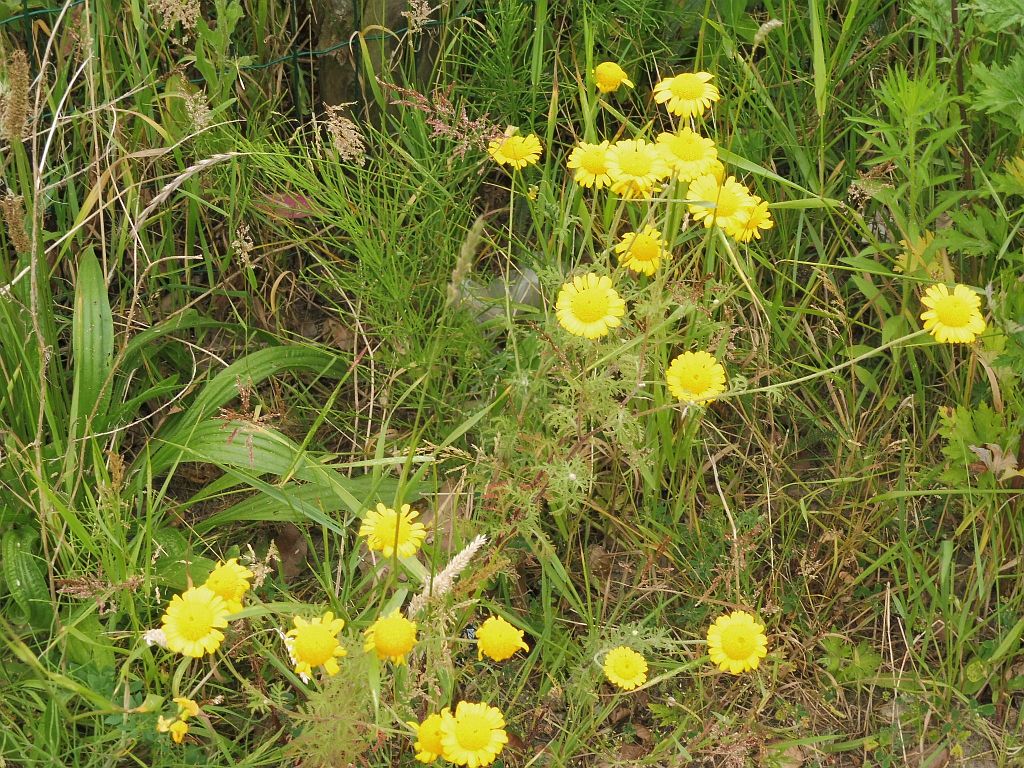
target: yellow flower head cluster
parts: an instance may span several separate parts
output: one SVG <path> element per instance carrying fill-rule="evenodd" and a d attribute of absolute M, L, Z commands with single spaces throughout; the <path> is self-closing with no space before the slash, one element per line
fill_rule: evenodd
<path fill-rule="evenodd" d="M 641 231 L 626 233 L 614 249 L 621 264 L 632 271 L 650 276 L 655 273 L 662 259 L 667 259 L 671 255 L 668 249 L 668 243 L 663 239 L 660 231 L 652 226 L 646 226 Z"/>
<path fill-rule="evenodd" d="M 724 368 L 713 355 L 704 351 L 693 352 L 687 351 L 672 360 L 666 374 L 666 382 L 670 393 L 682 402 L 690 404 L 704 404 L 713 400 L 726 389 L 726 374 Z"/>
<path fill-rule="evenodd" d="M 197 701 L 184 697 L 176 697 L 172 700 L 178 705 L 178 713 L 176 718 L 167 718 L 162 715 L 158 717 L 156 729 L 159 733 L 170 733 L 173 741 L 178 744 L 182 743 L 189 730 L 187 722 L 188 718 L 197 716 L 200 710 Z"/>
<path fill-rule="evenodd" d="M 661 132 L 653 145 L 642 138 L 630 138 L 611 143 L 605 140 L 598 144 L 581 142 L 571 150 L 567 164 L 579 186 L 597 189 L 606 187 L 626 200 L 649 200 L 659 193 L 666 182 L 671 179 L 688 184 L 686 196 L 691 214 L 708 228 L 716 224 L 730 236 L 741 242 L 759 239 L 763 230 L 772 228 L 774 224 L 766 201 L 753 194 L 733 177 L 725 178 L 725 168 L 718 156 L 718 150 L 714 140 L 683 124 L 675 132 Z M 720 96 L 709 72 L 679 74 L 662 80 L 655 86 L 655 100 L 684 120 L 701 117 Z M 602 92 L 615 89 L 621 84 L 633 85 L 625 77 L 625 72 L 614 62 L 604 62 L 594 70 L 595 81 Z"/>
<path fill-rule="evenodd" d="M 610 278 L 592 273 L 588 273 L 577 277 L 563 285 L 557 299 L 556 314 L 561 325 L 572 334 L 590 339 L 594 339 L 608 334 L 609 330 L 621 324 L 621 318 L 625 313 L 625 303 L 613 287 Z"/>
<path fill-rule="evenodd" d="M 663 79 L 656 84 L 654 91 L 655 102 L 664 105 L 670 113 L 684 119 L 701 116 L 712 104 L 720 99 L 719 90 L 710 82 L 714 77 L 708 72 L 698 72 L 694 73 L 685 73 Z"/>
<path fill-rule="evenodd" d="M 753 615 L 744 611 L 735 611 L 729 614 L 718 617 L 708 630 L 707 636 L 708 650 L 711 661 L 723 671 L 738 675 L 746 671 L 756 669 L 761 661 L 767 654 L 767 639 L 764 625 L 758 622 Z"/>
<path fill-rule="evenodd" d="M 367 537 L 367 545 L 370 550 L 380 551 L 385 558 L 390 558 L 396 553 L 401 557 L 412 557 L 420 548 L 426 536 L 424 524 L 415 521 L 419 513 L 410 509 L 410 505 L 404 503 L 399 511 L 378 503 L 375 509 L 368 513 L 358 532 L 358 536 Z"/>
<path fill-rule="evenodd" d="M 400 610 L 396 609 L 388 615 L 377 619 L 364 633 L 365 640 L 364 649 L 369 652 L 374 652 L 379 660 L 389 660 L 396 664 L 405 664 L 407 654 L 412 651 L 417 639 L 417 624 L 403 616 Z"/>
<path fill-rule="evenodd" d="M 603 93 L 610 93 L 616 91 L 620 86 L 624 86 L 628 88 L 634 88 L 634 83 L 628 78 L 627 74 L 619 64 L 610 61 L 606 61 L 597 65 L 593 71 L 594 79 L 599 91 Z"/>
<path fill-rule="evenodd" d="M 223 630 L 228 624 L 227 616 L 241 610 L 243 597 L 250 587 L 249 581 L 253 576 L 253 572 L 238 563 L 237 558 L 232 558 L 227 561 L 218 563 L 202 586 L 189 588 L 184 592 L 173 597 L 162 618 L 163 631 L 168 649 L 176 653 L 197 658 L 216 652 L 224 638 Z"/>
<path fill-rule="evenodd" d="M 529 651 L 529 646 L 525 643 L 523 630 L 518 629 L 503 618 L 498 616 L 490 616 L 476 629 L 476 640 L 478 648 L 478 659 L 482 660 L 485 655 L 495 661 L 501 662 L 511 658 L 518 650 Z"/>
<path fill-rule="evenodd" d="M 985 330 L 986 324 L 980 310 L 981 302 L 980 296 L 965 285 L 956 284 L 951 292 L 945 284 L 937 284 L 928 288 L 922 298 L 922 303 L 926 309 L 921 315 L 924 327 L 939 343 L 971 343 Z"/>
<path fill-rule="evenodd" d="M 227 616 L 230 612 L 223 598 L 204 586 L 190 588 L 184 592 L 173 597 L 162 618 L 163 627 L 168 648 L 173 652 L 196 658 L 216 652 L 225 636 L 220 630 L 228 626 Z"/>
<path fill-rule="evenodd" d="M 232 558 L 225 562 L 218 563 L 208 577 L 204 585 L 206 587 L 223 599 L 230 613 L 235 613 L 241 610 L 243 597 L 250 587 L 249 581 L 253 578 L 253 572 L 247 568 L 239 564 L 237 558 Z"/>
<path fill-rule="evenodd" d="M 719 617 L 709 626 L 707 633 L 708 659 L 722 671 L 737 675 L 758 668 L 760 661 L 767 656 L 767 638 L 764 626 L 751 614 L 744 611 L 736 611 Z M 626 691 L 632 691 L 646 683 L 648 675 L 648 662 L 642 654 L 627 646 L 617 646 L 606 653 L 603 660 L 602 669 L 607 680 L 620 689 Z"/>
<path fill-rule="evenodd" d="M 515 170 L 520 170 L 529 165 L 533 165 L 538 162 L 542 152 L 542 146 L 537 136 L 531 133 L 525 136 L 519 136 L 515 127 L 509 127 L 504 137 L 490 141 L 488 148 L 488 152 L 492 159 L 500 165 L 506 165 Z"/>
<path fill-rule="evenodd" d="M 607 160 L 612 191 L 626 199 L 648 199 L 671 174 L 671 169 L 657 145 L 651 144 L 642 139 L 626 139 L 610 145 L 607 154 Z"/>
<path fill-rule="evenodd" d="M 575 172 L 574 179 L 580 186 L 598 189 L 611 186 L 612 182 L 609 171 L 608 156 L 610 144 L 607 140 L 597 144 L 581 142 L 571 151 L 567 165 L 569 169 Z"/>
<path fill-rule="evenodd" d="M 624 690 L 632 690 L 645 683 L 647 679 L 648 666 L 646 661 L 640 653 L 626 646 L 619 646 L 609 651 L 605 656 L 603 667 L 604 672 L 608 680 L 618 687 Z"/>
<path fill-rule="evenodd" d="M 298 616 L 293 617 L 293 627 L 285 635 L 285 644 L 296 672 L 306 682 L 315 667 L 322 667 L 328 675 L 335 675 L 340 669 L 336 659 L 347 655 L 346 650 L 341 646 L 337 636 L 344 627 L 344 620 L 335 618 L 332 612 L 328 611 L 321 617 L 316 617 L 308 621 Z"/>
<path fill-rule="evenodd" d="M 504 718 L 500 710 L 487 704 L 459 701 L 453 713 L 447 706 L 439 713 L 431 714 L 420 723 L 413 722 L 407 723 L 416 732 L 416 760 L 427 765 L 441 758 L 456 765 L 476 768 L 492 764 L 508 742 Z"/>
<path fill-rule="evenodd" d="M 415 732 L 416 740 L 414 745 L 416 761 L 426 764 L 433 763 L 439 758 L 456 765 L 475 767 L 491 765 L 508 741 L 503 714 L 496 708 L 486 704 L 460 701 L 453 712 L 447 707 L 437 713 L 430 714 L 421 723 L 411 722 L 407 723 Z M 476 642 L 480 661 L 485 656 L 499 662 L 509 659 L 519 651 L 528 651 L 529 647 L 524 640 L 524 632 L 500 616 L 490 616 L 476 629 Z M 367 650 L 375 650 L 380 658 L 393 658 L 397 653 L 402 660 L 415 641 L 415 625 L 411 621 L 412 632 L 400 624 L 407 621 L 397 611 L 386 619 L 396 622 L 392 628 L 382 627 L 380 620 L 367 634 Z"/>
<path fill-rule="evenodd" d="M 765 201 L 752 193 L 732 176 L 724 179 L 712 172 L 691 180 L 686 195 L 691 215 L 707 227 L 718 226 L 732 237 L 741 242 L 747 242 L 753 239 L 760 239 L 762 229 L 771 229 L 774 224 Z"/>

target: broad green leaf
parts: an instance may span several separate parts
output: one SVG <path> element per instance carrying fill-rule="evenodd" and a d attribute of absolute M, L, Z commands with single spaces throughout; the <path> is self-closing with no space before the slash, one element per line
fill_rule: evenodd
<path fill-rule="evenodd" d="M 114 339 L 112 314 L 108 299 L 106 281 L 101 267 L 92 249 L 88 248 L 83 253 L 79 263 L 72 322 L 72 351 L 74 362 L 74 385 L 69 430 L 69 444 L 77 437 L 84 435 L 90 422 L 94 419 L 100 424 L 105 423 L 111 388 L 108 380 L 112 367 Z"/>
<path fill-rule="evenodd" d="M 336 513 L 347 506 L 332 492 L 316 484 L 289 483 L 279 487 L 280 496 L 275 499 L 259 493 L 194 524 L 194 529 L 201 534 L 214 530 L 229 523 L 262 521 L 285 522 L 306 522 L 307 516 L 301 511 L 306 505 L 321 510 L 326 514 Z M 398 489 L 398 481 L 391 477 L 384 477 L 378 480 L 369 475 L 343 479 L 350 492 L 357 498 L 367 500 L 368 506 L 373 498 L 387 500 L 394 497 Z"/>

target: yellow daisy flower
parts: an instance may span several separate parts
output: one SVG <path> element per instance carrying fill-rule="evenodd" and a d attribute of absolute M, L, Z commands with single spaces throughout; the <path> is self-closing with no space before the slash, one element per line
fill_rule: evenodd
<path fill-rule="evenodd" d="M 364 651 L 374 651 L 380 660 L 390 660 L 396 664 L 404 664 L 406 655 L 412 650 L 415 645 L 417 637 L 417 624 L 403 616 L 399 610 L 395 609 L 392 613 L 385 617 L 378 618 L 371 627 L 364 631 L 365 636 Z"/>
<path fill-rule="evenodd" d="M 523 641 L 524 631 L 517 628 L 500 616 L 490 616 L 478 628 L 476 632 L 476 639 L 478 647 L 478 660 L 482 660 L 484 655 L 498 662 L 506 660 L 514 655 L 518 650 L 529 651 L 529 646 Z"/>
<path fill-rule="evenodd" d="M 607 61 L 596 66 L 593 72 L 596 84 L 600 92 L 605 93 L 613 92 L 623 85 L 629 88 L 634 88 L 634 83 L 629 80 L 626 72 L 615 62 Z"/>
<path fill-rule="evenodd" d="M 562 286 L 556 302 L 556 315 L 560 324 L 569 332 L 575 335 L 593 339 L 606 335 L 610 329 L 621 325 L 620 319 L 625 313 L 625 304 L 613 287 L 610 278 L 591 273 L 575 277 Z"/>
<path fill-rule="evenodd" d="M 620 646 L 613 649 L 606 654 L 603 665 L 603 669 L 608 680 L 617 686 L 625 690 L 632 690 L 645 683 L 647 679 L 648 664 L 641 654 L 630 648 L 624 646 Z"/>
<path fill-rule="evenodd" d="M 532 133 L 526 136 L 508 135 L 502 138 L 493 140 L 489 143 L 488 152 L 495 161 L 502 165 L 508 165 L 515 169 L 520 169 L 537 163 L 542 153 L 542 146 L 537 136 Z"/>
<path fill-rule="evenodd" d="M 642 231 L 626 233 L 614 249 L 618 256 L 619 263 L 632 271 L 647 275 L 654 274 L 662 258 L 670 258 L 672 253 L 667 249 L 668 243 L 663 239 L 659 230 L 651 226 L 646 226 Z"/>
<path fill-rule="evenodd" d="M 226 617 L 229 612 L 223 599 L 208 588 L 202 586 L 190 588 L 183 593 L 173 597 L 162 618 L 163 628 L 166 638 L 167 647 L 173 652 L 196 658 L 217 650 L 224 638 L 223 634 L 220 630 L 228 625 Z"/>
<path fill-rule="evenodd" d="M 197 702 L 185 697 L 175 697 L 172 701 L 179 706 L 178 718 L 182 720 L 186 720 L 199 714 L 199 707 Z"/>
<path fill-rule="evenodd" d="M 379 550 L 385 558 L 391 558 L 396 551 L 399 557 L 410 557 L 416 554 L 426 536 L 426 530 L 422 523 L 414 522 L 419 513 L 411 510 L 410 504 L 403 504 L 399 512 L 378 502 L 375 510 L 369 511 L 358 532 L 358 536 L 367 536 L 367 545 L 370 550 Z"/>
<path fill-rule="evenodd" d="M 761 239 L 761 230 L 771 229 L 775 224 L 768 209 L 768 203 L 757 196 L 751 196 L 752 206 L 740 208 L 730 220 L 728 225 L 725 229 L 726 233 L 741 242 L 748 242 L 752 239 Z"/>
<path fill-rule="evenodd" d="M 712 174 L 707 174 L 691 181 L 686 194 L 686 200 L 690 202 L 689 211 L 699 221 L 703 221 L 704 225 L 709 228 L 715 224 L 726 230 L 735 229 L 741 222 L 746 223 L 749 219 L 748 209 L 753 207 L 754 203 L 746 187 L 730 176 L 722 182 Z"/>
<path fill-rule="evenodd" d="M 501 712 L 496 708 L 483 703 L 473 703 L 460 701 L 457 706 L 454 715 L 449 711 L 442 712 L 441 730 L 444 759 L 455 764 L 472 768 L 490 765 L 508 742 L 508 737 L 504 729 L 505 721 Z"/>
<path fill-rule="evenodd" d="M 415 759 L 420 762 L 426 764 L 434 763 L 443 753 L 443 749 L 441 727 L 443 714 L 450 710 L 446 707 L 442 712 L 429 715 L 421 724 L 411 721 L 406 723 L 416 731 L 416 740 L 414 747 L 416 751 Z"/>
<path fill-rule="evenodd" d="M 685 127 L 676 133 L 660 133 L 656 139 L 658 148 L 676 178 L 685 181 L 690 181 L 696 178 L 713 172 L 720 163 L 717 158 L 717 149 L 714 141 L 693 131 L 689 127 Z"/>
<path fill-rule="evenodd" d="M 344 627 L 344 620 L 335 618 L 333 612 L 328 611 L 321 617 L 317 617 L 307 620 L 299 616 L 293 618 L 293 627 L 285 634 L 285 643 L 296 672 L 304 681 L 308 681 L 314 667 L 322 667 L 327 674 L 333 676 L 339 672 L 338 658 L 346 656 L 347 652 L 340 644 L 337 636 Z"/>
<path fill-rule="evenodd" d="M 946 285 L 938 284 L 928 288 L 921 300 L 927 310 L 920 315 L 925 327 L 939 343 L 971 343 L 985 330 L 986 324 L 980 310 L 981 301 L 980 296 L 965 285 L 957 284 L 951 293 Z"/>
<path fill-rule="evenodd" d="M 250 587 L 249 580 L 253 578 L 253 574 L 251 570 L 239 564 L 237 558 L 232 558 L 225 562 L 218 563 L 203 585 L 219 596 L 225 601 L 229 613 L 236 613 L 242 609 L 241 600 Z"/>
<path fill-rule="evenodd" d="M 657 83 L 654 90 L 655 101 L 660 104 L 664 104 L 669 112 L 685 119 L 694 116 L 701 116 L 720 96 L 718 89 L 710 83 L 713 76 L 705 71 L 695 73 L 686 73 L 664 79 Z"/>
<path fill-rule="evenodd" d="M 711 661 L 723 671 L 738 674 L 758 667 L 760 660 L 767 655 L 767 640 L 764 626 L 756 621 L 753 615 L 743 611 L 735 611 L 729 614 L 721 616 L 709 627 L 707 635 L 708 648 Z"/>
<path fill-rule="evenodd" d="M 611 145 L 608 151 L 608 173 L 612 181 L 611 191 L 628 198 L 647 197 L 656 186 L 671 174 L 671 170 L 656 146 L 641 139 L 636 140 L 623 140 Z"/>
<path fill-rule="evenodd" d="M 583 142 L 573 148 L 567 163 L 568 168 L 575 171 L 574 179 L 580 186 L 598 189 L 611 185 L 612 181 L 609 174 L 608 153 L 610 145 L 608 141 L 603 141 L 599 144 L 595 144 Z"/>
<path fill-rule="evenodd" d="M 705 351 L 693 352 L 687 351 L 672 360 L 666 374 L 667 385 L 671 394 L 683 402 L 700 404 L 712 401 L 718 395 L 725 391 L 726 374 L 724 368 L 712 355 Z"/>

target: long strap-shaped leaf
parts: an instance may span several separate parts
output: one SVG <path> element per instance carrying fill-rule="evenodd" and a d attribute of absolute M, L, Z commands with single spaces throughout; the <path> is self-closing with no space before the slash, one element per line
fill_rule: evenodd
<path fill-rule="evenodd" d="M 79 264 L 72 321 L 72 351 L 74 362 L 74 380 L 68 438 L 68 446 L 74 445 L 75 439 L 85 434 L 94 418 L 104 419 L 110 399 L 111 388 L 108 380 L 112 365 L 114 341 L 113 322 L 104 273 L 91 247 L 83 252 Z"/>

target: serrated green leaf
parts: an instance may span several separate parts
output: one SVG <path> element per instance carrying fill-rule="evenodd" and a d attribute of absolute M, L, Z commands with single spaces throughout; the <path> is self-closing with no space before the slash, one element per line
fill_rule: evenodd
<path fill-rule="evenodd" d="M 992 31 L 1001 32 L 1016 26 L 1024 26 L 1024 0 L 975 0 L 964 10 L 968 8 L 981 19 L 985 26 Z"/>
<path fill-rule="evenodd" d="M 974 109 L 983 111 L 990 115 L 1004 118 L 1004 122 L 1015 127 L 1020 133 L 1024 134 L 1024 62 L 1024 53 L 1018 52 L 1006 66 L 993 65 L 988 67 L 983 63 L 975 64 L 972 71 L 975 77 L 981 85 L 972 103 Z"/>

